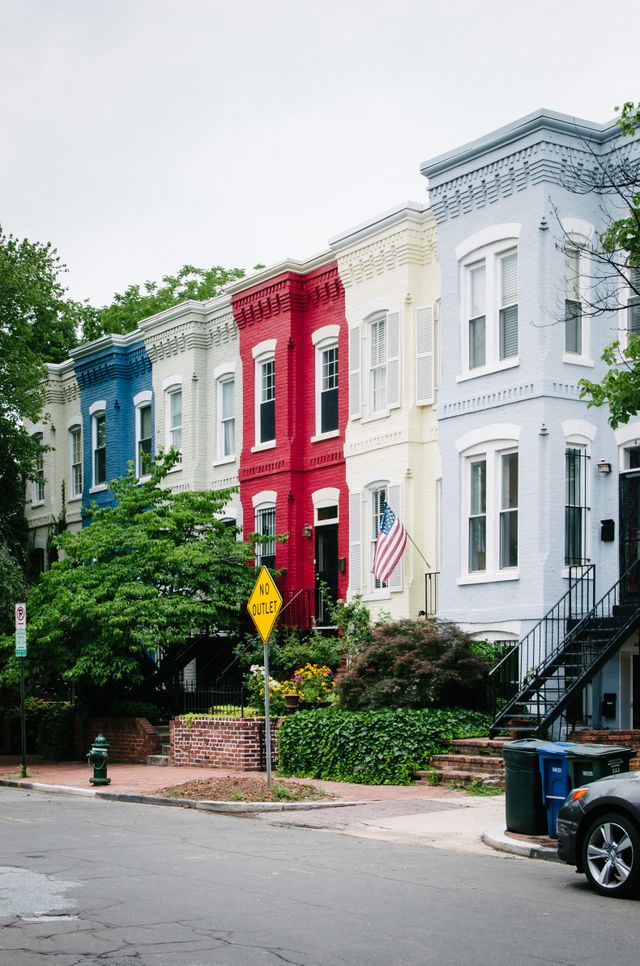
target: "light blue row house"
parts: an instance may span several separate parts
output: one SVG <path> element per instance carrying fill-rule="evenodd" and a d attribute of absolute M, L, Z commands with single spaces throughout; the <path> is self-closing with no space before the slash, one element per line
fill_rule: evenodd
<path fill-rule="evenodd" d="M 436 222 L 442 275 L 438 436 L 442 459 L 440 617 L 457 622 L 478 638 L 507 642 L 513 649 L 494 675 L 496 687 L 508 703 L 499 724 L 519 714 L 531 715 L 536 728 L 558 734 L 577 722 L 597 727 L 640 727 L 640 661 L 637 644 L 640 621 L 640 576 L 636 577 L 640 530 L 640 419 L 615 432 L 609 427 L 607 408 L 590 408 L 580 397 L 579 379 L 600 379 L 606 369 L 600 359 L 604 346 L 625 335 L 631 314 L 624 307 L 629 292 L 618 291 L 621 309 L 594 318 L 588 307 L 598 299 L 598 274 L 585 254 L 612 217 L 620 216 L 608 197 L 579 187 L 624 155 L 638 158 L 639 141 L 622 138 L 616 123 L 601 125 L 541 110 L 422 165 Z"/>

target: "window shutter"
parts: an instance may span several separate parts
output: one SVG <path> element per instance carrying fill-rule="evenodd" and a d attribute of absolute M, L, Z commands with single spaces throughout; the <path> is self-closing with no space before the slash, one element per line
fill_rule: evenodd
<path fill-rule="evenodd" d="M 355 326 L 349 330 L 349 415 L 352 420 L 361 416 L 361 392 L 360 381 L 361 359 L 361 326 Z"/>
<path fill-rule="evenodd" d="M 434 398 L 434 314 L 433 305 L 416 309 L 416 405 L 420 406 L 433 404 Z"/>
<path fill-rule="evenodd" d="M 387 502 L 390 508 L 403 523 L 400 502 L 400 485 L 389 485 Z M 402 565 L 402 557 L 389 577 L 388 586 L 390 591 L 402 591 Z"/>
<path fill-rule="evenodd" d="M 517 252 L 512 252 L 501 259 L 502 277 L 501 308 L 511 305 L 516 304 L 518 300 L 518 263 Z"/>
<path fill-rule="evenodd" d="M 636 335 L 640 335 L 640 267 L 634 265 L 630 270 L 631 294 L 628 303 L 628 330 Z"/>
<path fill-rule="evenodd" d="M 397 408 L 400 404 L 400 312 L 388 313 L 387 320 L 388 335 L 387 378 L 387 404 L 389 408 Z"/>
<path fill-rule="evenodd" d="M 361 537 L 361 492 L 352 492 L 349 496 L 350 524 L 349 537 L 349 589 L 351 594 L 360 594 L 362 590 L 362 560 Z"/>

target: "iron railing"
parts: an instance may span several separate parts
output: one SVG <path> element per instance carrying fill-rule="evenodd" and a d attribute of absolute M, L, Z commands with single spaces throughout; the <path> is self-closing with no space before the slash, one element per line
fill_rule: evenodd
<path fill-rule="evenodd" d="M 240 717 L 244 717 L 244 710 L 247 704 L 246 693 L 243 687 L 217 686 L 219 687 L 198 687 L 181 689 L 177 696 L 179 708 L 179 713 L 214 713 L 218 709 L 222 711 L 227 710 L 231 707 L 240 710 Z"/>
<path fill-rule="evenodd" d="M 435 617 L 437 613 L 438 609 L 439 582 L 440 572 L 427 572 L 425 575 L 425 602 L 424 617 Z"/>
<path fill-rule="evenodd" d="M 311 629 L 315 623 L 315 590 L 311 589 L 287 590 L 283 592 L 283 606 L 278 619 L 278 625 L 292 629 Z"/>
<path fill-rule="evenodd" d="M 506 726 L 510 718 L 524 716 L 529 717 L 529 725 L 522 723 L 522 729 L 539 733 L 567 712 L 593 677 L 606 663 L 640 622 L 640 602 L 637 591 L 640 574 L 640 560 L 637 560 L 596 604 L 583 614 L 578 613 L 575 596 L 577 585 L 572 585 L 564 597 L 518 646 L 527 645 L 525 653 L 538 655 L 537 663 L 529 665 L 523 675 L 523 654 L 519 649 L 520 687 L 496 718 L 491 730 L 492 735 Z M 573 601 L 573 610 L 569 607 L 564 625 L 565 634 L 561 634 L 562 619 L 553 617 L 550 622 L 552 630 L 544 637 L 541 630 L 559 607 L 562 613 L 567 596 Z M 578 601 L 588 600 L 592 593 L 578 595 Z M 546 651 L 542 650 L 542 643 L 547 643 Z M 499 664 L 492 673 L 499 673 Z"/>

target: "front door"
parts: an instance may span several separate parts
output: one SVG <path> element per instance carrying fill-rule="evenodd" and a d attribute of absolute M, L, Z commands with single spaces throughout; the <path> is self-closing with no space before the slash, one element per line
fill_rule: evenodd
<path fill-rule="evenodd" d="M 330 616 L 327 609 L 325 596 L 320 588 L 324 584 L 332 601 L 336 602 L 338 589 L 338 524 L 327 524 L 315 527 L 315 572 L 316 594 L 316 614 L 318 624 L 325 625 L 330 622 Z"/>
<path fill-rule="evenodd" d="M 620 475 L 620 574 L 624 574 L 640 557 L 640 472 L 631 472 Z M 638 571 L 635 570 L 621 591 L 625 598 L 634 598 L 640 596 L 640 584 Z"/>

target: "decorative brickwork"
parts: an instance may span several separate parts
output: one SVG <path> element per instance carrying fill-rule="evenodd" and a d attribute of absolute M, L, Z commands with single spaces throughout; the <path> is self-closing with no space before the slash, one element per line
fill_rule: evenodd
<path fill-rule="evenodd" d="M 247 771 L 258 771 L 265 767 L 263 746 L 264 742 L 264 718 L 206 718 L 193 719 L 175 718 L 170 723 L 171 763 L 178 766 L 224 767 Z M 279 722 L 276 718 L 272 720 L 272 740 Z M 275 739 L 273 740 L 272 761 L 276 765 Z"/>
<path fill-rule="evenodd" d="M 640 770 L 640 731 L 636 730 L 592 730 L 590 731 L 579 731 L 574 733 L 569 736 L 570 739 L 581 743 L 589 743 L 613 745 L 634 749 L 636 753 L 635 758 L 630 761 L 630 770 Z"/>
<path fill-rule="evenodd" d="M 96 736 L 101 732 L 109 741 L 108 761 L 126 763 L 146 763 L 148 756 L 161 753 L 161 739 L 153 725 L 145 718 L 77 717 L 75 723 L 75 752 L 78 757 L 86 756 Z"/>

